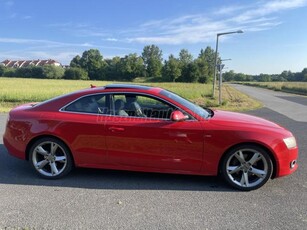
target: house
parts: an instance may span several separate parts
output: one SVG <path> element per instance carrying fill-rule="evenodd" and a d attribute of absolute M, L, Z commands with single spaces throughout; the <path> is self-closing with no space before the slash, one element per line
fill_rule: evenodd
<path fill-rule="evenodd" d="M 62 64 L 52 59 L 44 60 L 8 60 L 8 59 L 6 60 L 1 62 L 0 64 L 6 67 L 17 68 L 33 66 L 42 66 L 47 65 L 62 66 Z"/>

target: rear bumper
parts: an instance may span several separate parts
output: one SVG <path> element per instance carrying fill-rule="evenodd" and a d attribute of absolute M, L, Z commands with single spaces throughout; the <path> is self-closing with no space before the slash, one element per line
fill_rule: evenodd
<path fill-rule="evenodd" d="M 4 145 L 8 151 L 9 154 L 17 158 L 25 160 L 26 159 L 25 154 L 25 152 L 23 151 L 21 151 L 17 148 L 11 143 L 9 142 L 7 138 L 6 139 L 4 135 L 3 140 Z"/>

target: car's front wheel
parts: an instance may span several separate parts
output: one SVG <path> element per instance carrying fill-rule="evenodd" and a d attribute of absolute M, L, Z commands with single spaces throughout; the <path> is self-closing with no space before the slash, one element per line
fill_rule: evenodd
<path fill-rule="evenodd" d="M 30 150 L 29 161 L 30 159 L 31 164 L 35 170 L 41 177 L 49 179 L 55 179 L 60 178 L 66 175 L 71 171 L 73 164 L 72 158 L 69 150 L 63 142 L 57 139 L 48 137 L 37 140 L 33 145 Z"/>
<path fill-rule="evenodd" d="M 241 190 L 248 191 L 253 190 L 259 188 L 265 184 L 269 179 L 272 175 L 273 167 L 272 161 L 268 153 L 263 149 L 257 146 L 249 145 L 243 145 L 233 149 L 226 153 L 222 161 L 221 167 L 221 171 L 224 178 L 230 185 L 236 188 Z"/>

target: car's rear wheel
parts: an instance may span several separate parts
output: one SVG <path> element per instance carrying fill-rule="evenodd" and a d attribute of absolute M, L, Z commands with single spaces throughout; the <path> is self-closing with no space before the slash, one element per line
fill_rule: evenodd
<path fill-rule="evenodd" d="M 33 144 L 30 150 L 29 161 L 30 159 L 31 164 L 35 170 L 41 177 L 49 179 L 55 179 L 60 178 L 66 175 L 71 171 L 73 164 L 72 158 L 69 150 L 64 143 L 56 138 L 47 137 L 38 140 Z"/>
<path fill-rule="evenodd" d="M 251 145 L 242 145 L 231 150 L 225 155 L 222 161 L 221 167 L 221 171 L 224 178 L 230 185 L 236 188 L 241 190 L 248 191 L 253 190 L 259 188 L 265 184 L 269 179 L 272 175 L 273 167 L 272 161 L 268 153 L 264 149 L 257 146 Z"/>

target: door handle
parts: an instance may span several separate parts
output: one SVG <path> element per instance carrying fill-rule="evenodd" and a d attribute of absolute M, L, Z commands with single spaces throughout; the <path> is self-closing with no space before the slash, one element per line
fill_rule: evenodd
<path fill-rule="evenodd" d="M 125 130 L 124 128 L 118 127 L 111 127 L 108 129 L 112 132 L 121 132 Z"/>

